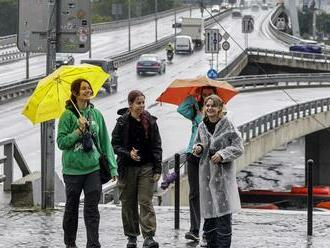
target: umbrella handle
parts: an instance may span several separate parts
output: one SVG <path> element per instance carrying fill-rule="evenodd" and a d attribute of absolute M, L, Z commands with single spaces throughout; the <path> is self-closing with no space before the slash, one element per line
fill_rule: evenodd
<path fill-rule="evenodd" d="M 82 116 L 79 110 L 75 104 L 70 97 L 70 100 L 76 110 L 79 115 L 79 117 L 83 117 Z"/>

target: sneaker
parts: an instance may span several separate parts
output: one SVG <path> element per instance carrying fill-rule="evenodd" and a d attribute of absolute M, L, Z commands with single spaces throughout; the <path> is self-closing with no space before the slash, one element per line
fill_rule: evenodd
<path fill-rule="evenodd" d="M 200 242 L 198 247 L 201 248 L 207 248 L 207 242 L 204 235 L 203 236 Z"/>
<path fill-rule="evenodd" d="M 135 236 L 128 236 L 128 239 L 127 248 L 136 248 L 137 246 L 137 237 Z"/>
<path fill-rule="evenodd" d="M 193 232 L 190 231 L 185 234 L 185 238 L 189 240 L 193 240 L 194 242 L 198 242 L 199 240 L 199 235 Z"/>
<path fill-rule="evenodd" d="M 146 237 L 143 244 L 143 248 L 158 248 L 159 246 L 158 242 L 157 242 L 152 238 L 154 237 Z"/>

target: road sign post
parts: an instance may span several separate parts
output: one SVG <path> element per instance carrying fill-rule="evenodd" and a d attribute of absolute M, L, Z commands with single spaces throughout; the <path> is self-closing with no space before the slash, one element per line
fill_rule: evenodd
<path fill-rule="evenodd" d="M 246 34 L 245 35 L 245 48 L 249 47 L 248 46 L 248 33 L 252 33 L 254 29 L 254 20 L 252 16 L 250 15 L 244 15 L 242 19 L 242 33 Z"/>
<path fill-rule="evenodd" d="M 90 28 L 90 0 L 19 0 L 19 24 L 17 45 L 20 51 L 25 52 L 47 52 L 47 68 L 46 75 L 52 73 L 55 68 L 55 64 L 56 52 L 84 53 L 88 51 L 90 47 L 90 37 L 91 33 Z M 55 168 L 55 121 L 51 120 L 46 122 L 41 123 L 41 209 L 54 208 L 54 190 Z"/>
<path fill-rule="evenodd" d="M 55 188 L 54 184 L 55 174 L 55 120 L 51 120 L 46 122 L 41 123 L 41 208 L 43 209 L 54 208 L 54 196 Z M 51 2 L 53 3 L 49 3 L 51 8 L 51 12 L 48 26 L 49 25 L 47 33 L 47 49 L 46 64 L 47 70 L 46 75 L 51 74 L 55 68 L 56 60 L 56 52 L 57 26 L 57 22 L 56 18 L 57 14 L 57 5 L 56 1 Z"/>

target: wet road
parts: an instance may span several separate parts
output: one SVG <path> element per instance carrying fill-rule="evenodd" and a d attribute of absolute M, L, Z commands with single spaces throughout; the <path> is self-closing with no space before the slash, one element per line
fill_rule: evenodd
<path fill-rule="evenodd" d="M 233 216 L 233 233 L 232 248 L 328 248 L 330 239 L 330 213 L 320 213 L 314 214 L 314 236 L 312 240 L 312 244 L 308 245 L 306 237 L 306 213 L 293 211 L 266 211 L 244 210 Z M 0 248 L 54 248 L 63 247 L 63 232 L 61 225 L 63 213 L 63 208 L 48 213 L 28 211 L 22 212 L 4 210 L 0 209 Z M 184 233 L 189 229 L 189 212 L 187 208 L 182 208 L 180 212 L 180 230 L 174 230 L 174 223 L 173 219 L 174 213 L 173 208 L 167 207 L 156 207 L 157 222 L 158 226 L 155 238 L 160 244 L 160 248 L 181 248 L 196 247 L 196 243 L 187 243 L 184 237 Z M 126 239 L 123 233 L 119 207 L 106 205 L 100 207 L 101 220 L 100 229 L 100 240 L 103 248 L 122 248 L 126 246 Z M 80 212 L 77 243 L 78 247 L 84 247 L 86 242 L 82 211 L 82 208 Z M 142 247 L 143 240 L 140 236 L 138 239 L 138 247 Z"/>

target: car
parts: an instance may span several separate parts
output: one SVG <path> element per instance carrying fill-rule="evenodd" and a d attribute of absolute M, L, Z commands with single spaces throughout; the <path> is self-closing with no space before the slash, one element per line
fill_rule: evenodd
<path fill-rule="evenodd" d="M 172 28 L 181 28 L 182 24 L 182 16 L 178 18 L 175 23 L 172 24 Z"/>
<path fill-rule="evenodd" d="M 104 88 L 105 92 L 109 95 L 116 92 L 118 87 L 118 77 L 116 72 L 117 68 L 115 65 L 113 60 L 109 59 L 85 59 L 80 61 L 81 64 L 87 63 L 88 64 L 95 65 L 101 67 L 106 73 L 110 74 L 111 77 L 106 80 L 102 87 Z"/>
<path fill-rule="evenodd" d="M 268 5 L 265 3 L 261 5 L 261 9 L 264 10 L 268 10 Z"/>
<path fill-rule="evenodd" d="M 235 10 L 232 11 L 232 18 L 241 18 L 242 16 L 242 14 L 240 10 L 235 9 Z"/>
<path fill-rule="evenodd" d="M 187 35 L 177 35 L 175 39 L 175 54 L 182 53 L 189 53 L 189 54 L 193 53 L 194 49 L 194 44 L 191 37 Z"/>
<path fill-rule="evenodd" d="M 70 54 L 64 53 L 56 53 L 56 68 L 58 68 L 62 65 L 74 65 L 75 59 L 74 61 L 74 57 Z"/>
<path fill-rule="evenodd" d="M 258 11 L 259 11 L 259 5 L 258 4 L 255 4 L 251 5 L 251 11 L 255 12 Z"/>
<path fill-rule="evenodd" d="M 311 53 L 315 53 L 319 54 L 322 53 L 322 47 L 318 44 L 300 43 L 298 44 L 296 44 L 289 47 L 289 50 L 295 52 Z"/>
<path fill-rule="evenodd" d="M 159 57 L 159 55 L 155 54 L 145 54 L 141 55 L 136 65 L 136 71 L 138 75 L 145 73 L 150 73 L 148 72 L 163 74 L 161 73 L 165 73 L 166 69 L 166 60 Z"/>
<path fill-rule="evenodd" d="M 211 9 L 211 12 L 214 13 L 220 12 L 220 10 L 219 5 L 213 5 Z"/>

